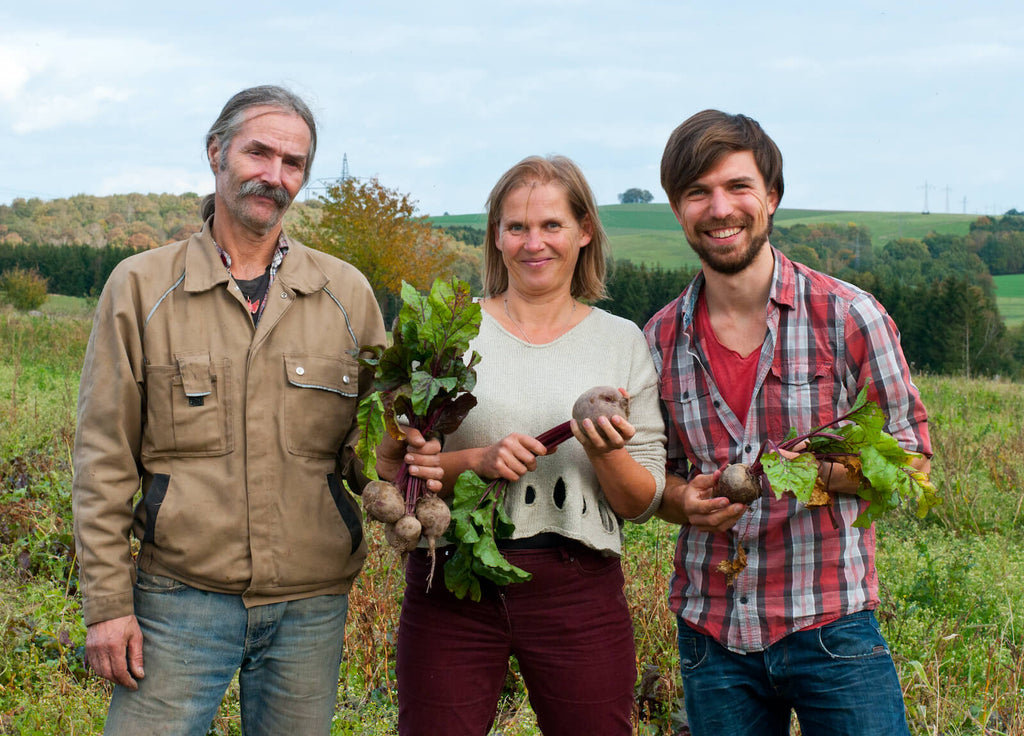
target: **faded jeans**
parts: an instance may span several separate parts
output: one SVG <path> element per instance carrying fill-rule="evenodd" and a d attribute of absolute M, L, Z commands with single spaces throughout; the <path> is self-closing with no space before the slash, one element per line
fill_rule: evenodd
<path fill-rule="evenodd" d="M 108 736 L 146 735 L 205 736 L 234 674 L 239 671 L 242 729 L 245 736 L 328 734 L 336 702 L 348 599 L 346 595 L 327 595 L 245 609 L 241 596 L 204 592 L 168 578 L 139 572 L 134 594 L 135 613 L 143 634 L 144 675 L 136 692 L 115 685 L 104 733 Z"/>
<path fill-rule="evenodd" d="M 904 703 L 895 667 L 873 612 L 861 611 L 841 618 L 823 627 L 794 632 L 762 651 L 745 654 L 732 653 L 710 637 L 689 627 L 682 619 L 678 619 L 680 660 L 687 716 L 693 736 L 788 736 L 792 709 L 796 712 L 803 736 L 908 735 Z"/>

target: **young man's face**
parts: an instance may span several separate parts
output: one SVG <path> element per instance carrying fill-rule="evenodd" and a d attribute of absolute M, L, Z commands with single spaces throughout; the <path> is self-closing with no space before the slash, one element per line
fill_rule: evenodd
<path fill-rule="evenodd" d="M 672 207 L 688 241 L 706 267 L 723 274 L 737 274 L 751 264 L 767 242 L 770 218 L 779 204 L 776 190 L 768 191 L 751 151 L 739 151 L 727 154 L 686 188 Z"/>
<path fill-rule="evenodd" d="M 217 142 L 212 143 L 208 152 L 216 178 L 216 190 L 227 214 L 254 232 L 265 235 L 275 228 L 302 187 L 310 143 L 310 131 L 304 120 L 294 113 L 271 107 L 253 107 L 237 134 L 231 139 L 222 164 L 220 159 L 224 153 Z"/>

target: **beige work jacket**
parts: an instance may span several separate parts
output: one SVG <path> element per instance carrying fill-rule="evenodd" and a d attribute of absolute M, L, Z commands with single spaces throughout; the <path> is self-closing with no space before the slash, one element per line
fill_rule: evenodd
<path fill-rule="evenodd" d="M 81 376 L 73 489 L 74 522 L 86 625 L 133 613 L 134 566 L 209 591 L 242 595 L 247 606 L 348 591 L 366 556 L 359 508 L 342 481 L 360 482 L 354 459 L 357 402 L 372 389 L 372 372 L 360 368 L 353 352 L 360 346 L 384 344 L 385 334 L 380 311 L 367 281 L 353 266 L 293 241 L 273 281 L 259 326 L 254 327 L 242 296 L 220 260 L 208 223 L 197 236 L 127 258 L 112 273 L 100 298 Z M 134 556 L 131 535 L 142 544 Z"/>

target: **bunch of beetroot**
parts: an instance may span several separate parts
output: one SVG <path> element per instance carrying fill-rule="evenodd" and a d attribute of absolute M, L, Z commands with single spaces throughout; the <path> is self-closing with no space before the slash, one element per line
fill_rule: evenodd
<path fill-rule="evenodd" d="M 432 559 L 436 542 L 445 532 L 450 522 L 450 512 L 445 502 L 426 490 L 422 480 L 408 474 L 404 463 L 392 484 L 376 478 L 375 451 L 386 431 L 397 440 L 405 439 L 400 419 L 429 437 L 450 433 L 459 426 L 476 401 L 471 392 L 476 382 L 475 367 L 481 358 L 475 351 L 467 362 L 464 358 L 470 341 L 478 332 L 481 318 L 479 305 L 473 301 L 468 284 L 456 279 L 449 280 L 436 280 L 428 295 L 422 295 L 406 282 L 402 285 L 403 306 L 393 326 L 391 345 L 385 349 L 369 347 L 370 357 L 359 358 L 363 365 L 375 368 L 374 390 L 359 406 L 360 441 L 356 449 L 367 476 L 375 479 L 363 490 L 363 502 L 369 516 L 385 523 L 385 535 L 390 545 L 403 554 L 415 549 L 421 537 L 427 538 Z"/>

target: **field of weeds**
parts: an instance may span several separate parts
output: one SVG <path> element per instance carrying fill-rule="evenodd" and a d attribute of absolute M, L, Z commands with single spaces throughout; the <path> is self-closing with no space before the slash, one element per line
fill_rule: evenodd
<path fill-rule="evenodd" d="M 935 456 L 933 478 L 945 503 L 925 521 L 900 511 L 879 524 L 878 564 L 883 601 L 879 616 L 899 669 L 913 734 L 1024 734 L 1024 439 L 1018 425 L 1024 413 L 1024 385 L 921 375 L 918 382 L 931 413 Z M 60 302 L 34 317 L 0 310 L 0 734 L 100 734 L 110 689 L 83 668 L 82 651 L 85 635 L 81 621 L 70 513 L 71 456 L 79 369 L 90 326 L 84 310 Z M 352 595 L 334 735 L 395 733 L 394 639 L 403 581 L 396 559 L 379 537 L 380 525 L 367 525 L 372 551 Z M 682 728 L 674 619 L 665 603 L 675 535 L 670 525 L 657 521 L 628 531 L 625 563 L 638 652 L 638 734 L 677 734 Z M 495 734 L 522 736 L 538 733 L 514 662 L 508 675 Z M 240 734 L 236 692 L 229 691 L 210 734 Z"/>

